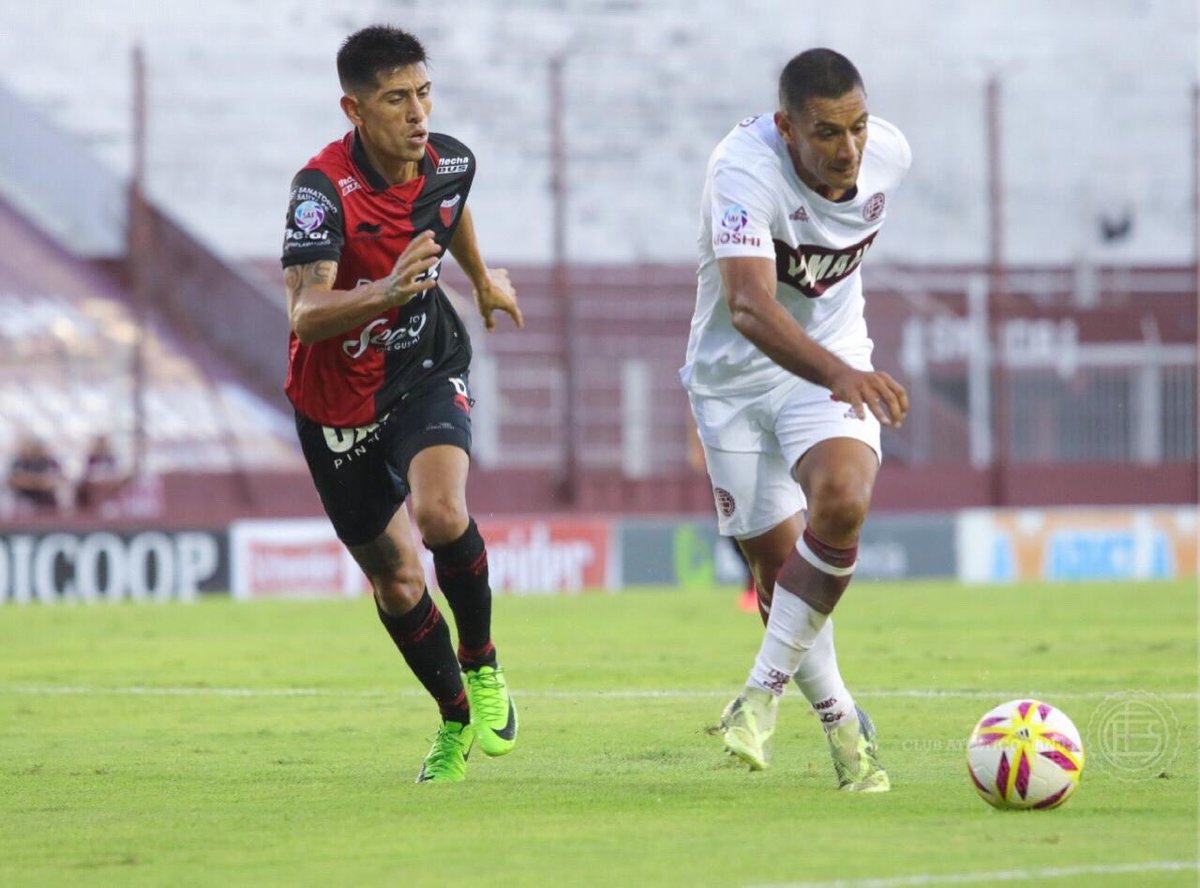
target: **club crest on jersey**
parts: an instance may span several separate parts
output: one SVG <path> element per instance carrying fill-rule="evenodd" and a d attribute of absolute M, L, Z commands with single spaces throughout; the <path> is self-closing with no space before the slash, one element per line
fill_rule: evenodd
<path fill-rule="evenodd" d="M 456 194 L 451 198 L 446 199 L 440 202 L 439 210 L 440 218 L 444 227 L 449 228 L 453 222 L 458 212 L 461 201 L 461 194 Z"/>
<path fill-rule="evenodd" d="M 726 489 L 719 487 L 714 487 L 714 497 L 718 508 L 722 516 L 728 518 L 732 516 L 736 509 L 736 502 L 732 494 Z"/>
<path fill-rule="evenodd" d="M 877 220 L 882 216 L 886 202 L 886 198 L 884 192 L 876 192 L 865 202 L 862 212 L 864 220 L 868 222 L 873 222 Z"/>
<path fill-rule="evenodd" d="M 448 379 L 454 388 L 456 393 L 453 399 L 455 406 L 463 412 L 469 415 L 472 404 L 466 382 L 461 378 L 453 377 Z"/>
<path fill-rule="evenodd" d="M 841 249 L 832 249 L 818 245 L 802 244 L 794 248 L 779 240 L 774 241 L 776 257 L 777 280 L 794 288 L 810 299 L 819 297 L 830 287 L 849 276 L 858 268 L 877 235 L 877 230 L 863 240 Z"/>

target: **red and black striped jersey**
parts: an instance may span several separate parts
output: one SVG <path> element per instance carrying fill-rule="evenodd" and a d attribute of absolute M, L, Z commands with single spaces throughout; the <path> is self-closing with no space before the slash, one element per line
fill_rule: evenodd
<path fill-rule="evenodd" d="M 465 145 L 446 135 L 431 132 L 417 178 L 391 186 L 370 164 L 356 130 L 323 148 L 293 179 L 282 254 L 283 267 L 330 259 L 339 263 L 334 290 L 349 290 L 363 283 L 386 277 L 411 238 L 429 229 L 445 255 L 460 220 L 475 172 L 475 157 Z M 440 286 L 434 286 L 402 307 L 391 309 L 342 334 L 305 346 L 291 333 L 285 392 L 298 413 L 318 423 L 341 427 L 368 425 L 383 416 L 399 401 L 428 381 L 466 373 L 472 353 L 468 333 Z M 427 273 L 438 276 L 441 262 Z"/>

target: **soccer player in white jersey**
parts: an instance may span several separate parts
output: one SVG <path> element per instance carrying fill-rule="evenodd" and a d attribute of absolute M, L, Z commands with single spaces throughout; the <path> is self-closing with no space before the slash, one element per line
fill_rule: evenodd
<path fill-rule="evenodd" d="M 766 768 L 779 698 L 793 678 L 825 727 L 839 787 L 854 791 L 887 791 L 891 782 L 879 761 L 874 726 L 846 689 L 837 665 L 830 616 L 853 575 L 859 538 L 880 460 L 880 424 L 898 427 L 909 409 L 906 390 L 886 373 L 872 369 L 860 267 L 883 223 L 892 196 L 911 163 L 909 145 L 896 127 L 869 115 L 861 76 L 848 58 L 827 49 L 811 49 L 793 58 L 780 73 L 778 112 L 744 120 L 717 146 L 710 160 L 702 202 L 697 302 L 681 379 L 688 390 L 718 508 L 720 533 L 737 538 L 756 573 L 766 631 L 745 688 L 725 709 L 717 728 L 727 749 L 755 770 Z"/>

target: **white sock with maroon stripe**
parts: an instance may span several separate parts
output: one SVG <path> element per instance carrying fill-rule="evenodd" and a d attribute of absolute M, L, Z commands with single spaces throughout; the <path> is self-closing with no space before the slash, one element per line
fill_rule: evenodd
<path fill-rule="evenodd" d="M 842 678 L 837 660 L 833 636 L 833 620 L 829 618 L 819 633 L 808 653 L 804 656 L 794 677 L 795 683 L 809 702 L 827 732 L 831 731 L 847 720 L 856 716 L 855 703 Z"/>
<path fill-rule="evenodd" d="M 777 696 L 782 695 L 788 681 L 792 679 L 806 654 L 811 649 L 828 617 L 812 608 L 795 594 L 776 584 L 769 616 L 761 645 L 746 686 L 768 690 Z"/>
<path fill-rule="evenodd" d="M 854 703 L 841 678 L 833 645 L 832 626 L 827 615 L 815 609 L 796 594 L 777 583 L 763 641 L 746 686 L 762 688 L 781 696 L 788 680 L 794 678 L 827 730 L 831 730 L 855 713 Z M 830 601 L 835 603 L 854 571 L 857 549 L 837 549 L 824 544 L 806 529 L 780 574 L 793 586 L 801 577 L 811 593 L 820 591 L 822 600 L 832 594 Z"/>

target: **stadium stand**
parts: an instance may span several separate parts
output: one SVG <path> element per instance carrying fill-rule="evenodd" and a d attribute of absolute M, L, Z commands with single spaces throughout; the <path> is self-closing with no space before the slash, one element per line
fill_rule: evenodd
<path fill-rule="evenodd" d="M 0 268 L 5 283 L 0 295 L 0 416 L 0 452 L 11 453 L 23 435 L 33 435 L 50 443 L 70 479 L 78 476 L 89 444 L 96 435 L 113 436 L 127 466 L 135 457 L 137 382 L 134 366 L 142 330 L 145 453 L 142 473 L 149 476 L 185 472 L 219 473 L 299 467 L 299 458 L 286 414 L 253 393 L 202 342 L 186 341 L 158 317 L 140 321 L 127 288 L 104 271 L 70 253 L 42 234 L 7 203 L 0 202 L 0 237 L 6 245 Z"/>
<path fill-rule="evenodd" d="M 836 44 L 861 61 L 875 107 L 904 124 L 918 160 L 866 275 L 879 365 L 902 368 L 917 396 L 906 428 L 885 433 L 889 462 L 876 497 L 884 508 L 1065 501 L 1073 496 L 1151 503 L 1195 495 L 1195 285 L 1188 180 L 1194 160 L 1189 121 L 1196 9 L 1175 0 L 1149 4 L 1166 41 L 1131 32 L 1097 89 L 1094 59 L 1110 37 L 1114 18 L 1027 7 L 1023 23 L 992 42 L 985 14 L 961 19 L 973 33 L 926 31 L 917 14 L 899 21 L 875 0 L 827 25 L 787 10 L 769 31 L 744 27 L 744 10 L 719 4 L 618 2 L 568 11 L 561 3 L 526 4 L 521 15 L 477 0 L 456 4 L 453 22 L 437 8 L 380 0 L 349 7 L 281 1 L 264 29 L 253 5 L 221 0 L 206 7 L 206 27 L 222 32 L 222 41 L 197 42 L 169 7 L 102 9 L 50 0 L 15 16 L 0 45 L 11 58 L 0 103 L 21 124 L 0 135 L 0 192 L 73 253 L 121 263 L 131 140 L 129 48 L 140 39 L 149 67 L 148 205 L 158 241 L 142 254 L 156 280 L 159 333 L 207 354 L 179 371 L 196 383 L 154 411 L 165 442 L 152 457 L 169 478 L 243 465 L 270 472 L 282 492 L 251 499 L 254 508 L 311 509 L 299 489 L 282 400 L 282 281 L 276 257 L 287 181 L 311 152 L 343 130 L 331 60 L 341 35 L 370 20 L 402 20 L 431 46 L 438 93 L 436 124 L 476 147 L 482 173 L 472 201 L 489 260 L 510 267 L 521 294 L 527 329 L 475 335 L 477 502 L 483 509 L 552 508 L 671 512 L 709 509 L 709 494 L 685 468 L 686 403 L 676 379 L 693 298 L 696 193 L 709 149 L 740 116 L 772 106 L 772 72 L 800 43 Z M 983 87 L 992 74 L 1001 77 L 1006 263 L 1002 282 L 987 261 Z M 564 54 L 565 266 L 553 266 L 549 59 Z M 116 337 L 105 360 L 118 367 L 132 308 L 128 292 L 115 298 L 21 310 L 23 324 L 81 315 Z M 192 413 L 217 427 L 220 409 L 248 410 L 271 432 L 229 449 L 172 439 Z M 73 74 L 22 50 L 22 40 L 69 7 L 74 21 L 61 47 L 94 75 L 86 98 L 73 89 Z M 104 395 L 71 393 L 63 362 L 22 378 L 49 404 Z M 1071 18 L 1069 53 L 1045 39 L 1058 15 Z M 973 314 L 969 294 L 979 280 L 996 292 L 987 310 Z M 979 336 L 1003 343 L 1004 361 L 979 363 Z M 1077 138 L 1115 116 L 1147 126 L 1107 127 L 1110 139 Z M 1005 434 L 995 440 L 979 424 L 989 398 Z M 89 364 L 84 370 L 124 393 L 130 382 Z M 62 172 L 68 188 L 35 174 L 39 157 Z M 876 57 L 869 49 L 884 27 L 897 51 Z M 981 45 L 991 62 L 965 62 L 960 47 Z M 177 372 L 166 358 L 152 369 L 157 385 Z M 1071 126 L 1050 126 L 1045 109 L 1066 110 Z M 1088 477 L 1101 469 L 1112 483 L 1097 487 Z M 462 291 L 463 279 L 451 268 L 444 279 Z M 1134 172 L 1120 168 L 1129 155 L 1141 158 Z"/>
<path fill-rule="evenodd" d="M 834 16 L 812 16 L 801 4 L 764 7 L 688 0 L 502 4 L 463 0 L 452 7 L 391 0 L 319 4 L 282 0 L 266 6 L 235 0 L 214 0 L 201 10 L 172 4 L 81 4 L 67 0 L 0 0 L 5 85 L 85 142 L 111 167 L 127 174 L 132 151 L 130 47 L 140 39 L 146 53 L 150 114 L 149 193 L 226 256 L 274 257 L 287 184 L 296 168 L 344 127 L 332 62 L 339 40 L 356 26 L 382 20 L 412 28 L 429 44 L 436 92 L 435 125 L 461 137 L 480 156 L 480 185 L 472 196 L 484 245 L 504 262 L 544 263 L 552 259 L 548 60 L 563 54 L 570 260 L 582 263 L 690 262 L 699 189 L 709 150 L 740 118 L 773 107 L 773 79 L 783 61 L 805 45 L 834 45 L 856 60 L 868 81 L 873 111 L 904 125 L 918 161 L 896 203 L 897 220 L 878 245 L 879 255 L 925 264 L 984 261 L 987 247 L 985 84 L 994 75 L 1001 81 L 1007 259 L 1019 263 L 1069 261 L 1079 254 L 1141 264 L 1191 262 L 1191 141 L 1197 9 L 1189 0 L 1152 0 L 1139 4 L 1039 3 L 987 7 L 970 16 L 949 16 L 938 0 L 920 0 L 901 12 L 888 0 L 867 0 Z M 1128 206 L 1135 221 L 1126 238 L 1102 241 L 1096 219 Z M 52 32 L 56 53 L 33 51 Z M 88 71 L 88 90 L 77 89 L 78 70 Z"/>

